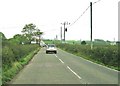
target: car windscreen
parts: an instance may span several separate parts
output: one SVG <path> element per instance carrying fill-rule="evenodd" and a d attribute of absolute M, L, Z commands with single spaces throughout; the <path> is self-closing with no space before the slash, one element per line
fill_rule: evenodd
<path fill-rule="evenodd" d="M 48 47 L 55 47 L 55 45 L 48 45 Z"/>

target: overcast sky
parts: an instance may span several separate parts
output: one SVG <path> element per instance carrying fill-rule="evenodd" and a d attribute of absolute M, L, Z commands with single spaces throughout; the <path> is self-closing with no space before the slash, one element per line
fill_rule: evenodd
<path fill-rule="evenodd" d="M 60 27 L 64 25 L 60 24 L 66 21 L 72 24 L 85 10 L 90 4 L 90 2 L 94 2 L 98 0 L 0 0 L 0 32 L 3 32 L 7 38 L 11 38 L 12 37 L 16 34 L 21 34 L 22 29 L 26 23 L 27 24 L 32 23 L 36 25 L 40 30 L 44 32 L 44 35 L 41 37 L 48 39 L 54 39 L 56 35 L 58 35 L 58 39 L 60 39 Z M 100 0 L 98 3 L 94 4 L 93 5 L 93 39 L 101 39 L 113 41 L 115 37 L 115 40 L 118 40 L 118 1 L 120 0 Z M 83 16 L 79 18 L 79 20 L 75 23 L 69 27 L 70 26 L 68 25 L 65 26 L 70 28 L 68 28 L 68 30 L 66 33 L 66 39 L 69 40 L 90 40 L 90 7 Z"/>

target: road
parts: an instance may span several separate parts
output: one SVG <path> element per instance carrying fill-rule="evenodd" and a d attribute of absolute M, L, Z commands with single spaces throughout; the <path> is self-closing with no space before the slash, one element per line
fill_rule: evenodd
<path fill-rule="evenodd" d="M 24 69 L 20 71 L 20 73 L 16 76 L 15 77 L 10 83 L 13 84 L 117 84 L 118 82 L 118 71 L 113 70 L 108 68 L 94 63 L 77 56 L 73 55 L 62 50 L 58 49 L 58 53 L 56 54 L 46 54 L 45 52 L 45 48 L 42 48 L 33 58 L 28 65 L 26 65 Z"/>

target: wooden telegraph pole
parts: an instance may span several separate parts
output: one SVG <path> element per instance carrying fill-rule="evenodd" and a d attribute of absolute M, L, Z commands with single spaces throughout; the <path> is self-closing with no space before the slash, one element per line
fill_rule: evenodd
<path fill-rule="evenodd" d="M 70 23 L 66 22 L 60 24 L 64 25 L 64 35 L 64 39 L 63 39 L 65 43 L 65 32 L 67 32 L 67 28 L 65 27 L 66 25 L 70 25 Z"/>
<path fill-rule="evenodd" d="M 92 38 L 92 2 L 90 2 L 90 18 L 91 26 L 90 24 L 91 32 L 91 51 L 93 49 L 93 45 Z"/>
<path fill-rule="evenodd" d="M 61 41 L 62 43 L 62 26 L 60 29 Z"/>

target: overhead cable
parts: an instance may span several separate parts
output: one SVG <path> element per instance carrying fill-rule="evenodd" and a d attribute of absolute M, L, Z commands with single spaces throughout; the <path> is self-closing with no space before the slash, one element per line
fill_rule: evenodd
<path fill-rule="evenodd" d="M 86 12 L 90 7 L 90 5 L 84 10 L 86 11 L 82 11 L 84 12 L 72 23 L 66 28 L 68 28 L 75 24 Z M 98 1 L 93 2 L 93 5 L 101 1 L 102 0 L 98 0 Z"/>

